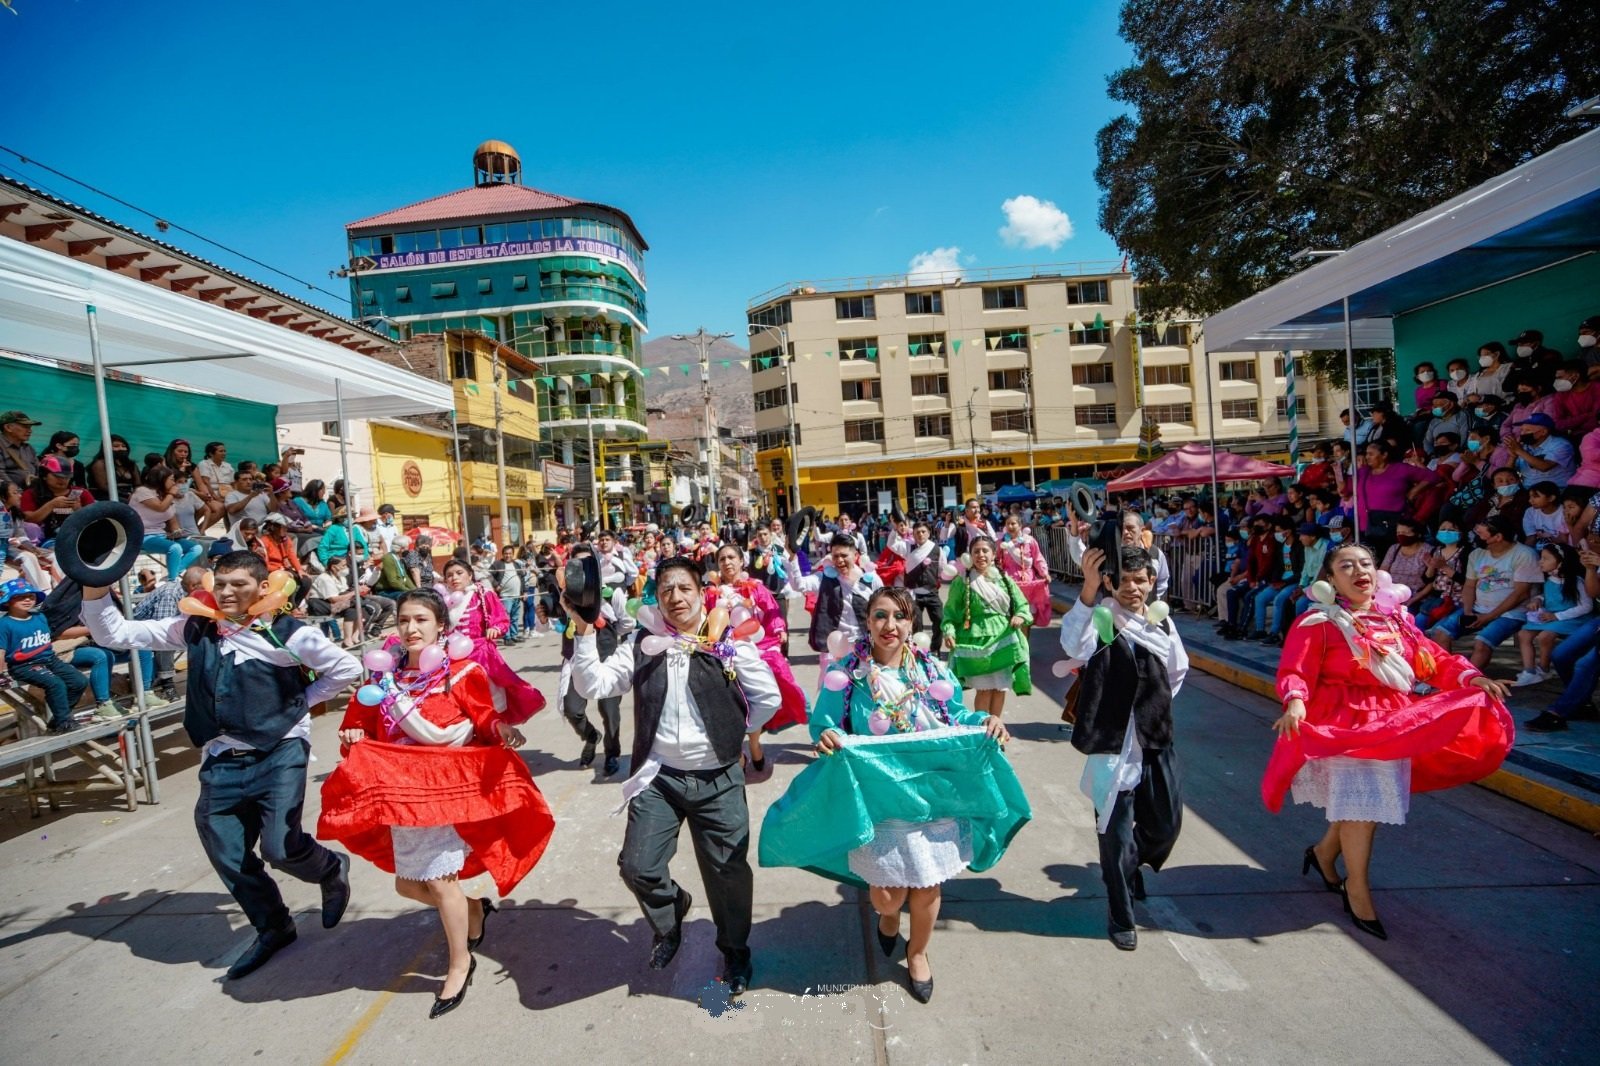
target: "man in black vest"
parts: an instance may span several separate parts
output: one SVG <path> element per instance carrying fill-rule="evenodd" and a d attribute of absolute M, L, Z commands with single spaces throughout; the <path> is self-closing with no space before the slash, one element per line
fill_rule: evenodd
<path fill-rule="evenodd" d="M 1132 900 L 1145 898 L 1141 864 L 1159 871 L 1175 844 L 1181 827 L 1182 803 L 1172 738 L 1172 702 L 1187 672 L 1188 658 L 1163 602 L 1150 606 L 1156 579 L 1155 563 L 1143 548 L 1123 546 L 1120 558 L 1122 578 L 1116 589 L 1102 572 L 1106 559 L 1101 549 L 1089 548 L 1083 554 L 1084 589 L 1062 622 L 1062 646 L 1070 659 L 1081 661 L 1071 743 L 1088 757 L 1079 787 L 1095 803 L 1102 875 L 1108 894 L 1110 940 L 1121 950 L 1137 949 Z M 1093 617 L 1097 609 L 1110 613 L 1112 639 L 1106 643 Z M 1097 608 L 1100 592 L 1112 592 Z"/>
<path fill-rule="evenodd" d="M 683 821 L 687 821 L 715 925 L 730 997 L 744 993 L 752 974 L 748 937 L 752 922 L 753 875 L 748 859 L 749 817 L 740 758 L 745 734 L 762 729 L 782 701 L 774 677 L 754 644 L 707 632 L 699 562 L 688 556 L 674 556 L 657 566 L 657 598 L 662 615 L 674 636 L 670 649 L 652 655 L 640 644 L 626 644 L 602 661 L 591 628 L 573 611 L 570 616 L 576 644 L 571 678 L 579 694 L 600 699 L 634 691 L 634 738 L 630 776 L 622 791 L 630 813 L 619 862 L 621 877 L 636 896 L 655 936 L 649 967 L 664 969 L 677 953 L 690 897 L 672 878 L 669 866 Z"/>
<path fill-rule="evenodd" d="M 920 617 L 925 613 L 933 638 L 932 653 L 938 654 L 942 625 L 943 607 L 940 594 L 943 567 L 947 565 L 943 550 L 931 537 L 931 528 L 926 521 L 919 520 L 914 524 L 912 540 L 896 535 L 889 540 L 889 548 L 904 559 L 903 585 L 912 592 L 915 605 L 919 608 L 915 632 L 921 632 Z"/>
<path fill-rule="evenodd" d="M 873 592 L 883 584 L 876 574 L 865 572 L 859 564 L 859 550 L 855 539 L 849 533 L 835 533 L 830 542 L 829 565 L 820 572 L 802 576 L 792 554 L 789 560 L 789 586 L 797 594 L 816 593 L 817 598 L 808 635 L 809 646 L 821 656 L 821 667 L 825 670 L 829 662 L 828 637 L 836 631 L 842 632 L 851 646 L 857 642 L 865 626 L 867 602 Z"/>
<path fill-rule="evenodd" d="M 332 929 L 343 915 L 349 899 L 348 856 L 323 847 L 301 828 L 310 732 L 309 707 L 330 698 L 360 678 L 360 664 L 315 628 L 283 614 L 250 617 L 249 608 L 268 593 L 265 561 L 250 551 L 233 551 L 218 559 L 213 592 L 224 622 L 186 616 L 147 622 L 125 620 L 104 588 L 84 588 L 83 618 L 98 645 L 114 648 L 188 652 L 188 682 L 184 726 L 192 742 L 204 750 L 195 820 L 207 857 L 254 927 L 257 939 L 226 973 L 231 980 L 251 973 L 297 937 L 294 921 L 264 864 L 321 887 L 323 927 Z"/>

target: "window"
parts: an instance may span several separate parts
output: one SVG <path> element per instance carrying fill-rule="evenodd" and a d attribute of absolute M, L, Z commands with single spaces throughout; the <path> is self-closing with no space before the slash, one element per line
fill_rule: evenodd
<path fill-rule="evenodd" d="M 321 427 L 323 437 L 333 437 L 337 438 L 339 435 L 339 422 L 336 420 L 322 422 Z"/>
<path fill-rule="evenodd" d="M 947 438 L 951 436 L 951 416 L 947 414 L 937 414 L 933 415 L 919 415 L 914 417 L 914 432 L 916 437 L 943 437 Z"/>
<path fill-rule="evenodd" d="M 527 291 L 528 287 L 528 280 L 527 275 L 514 275 L 512 279 L 512 287 L 514 291 Z"/>
<path fill-rule="evenodd" d="M 1069 343 L 1073 345 L 1109 344 L 1111 340 L 1111 331 L 1109 326 L 1100 328 L 1088 328 L 1069 332 Z"/>
<path fill-rule="evenodd" d="M 403 303 L 411 302 L 411 294 L 409 286 L 397 286 L 395 289 L 395 296 L 396 302 Z"/>
<path fill-rule="evenodd" d="M 1143 381 L 1146 386 L 1161 385 L 1191 385 L 1191 367 L 1186 363 L 1166 366 L 1145 366 L 1143 370 Z"/>
<path fill-rule="evenodd" d="M 762 411 L 786 406 L 785 389 L 780 386 L 754 392 L 754 411 Z M 798 401 L 798 385 L 792 383 L 791 387 L 793 400 Z"/>
<path fill-rule="evenodd" d="M 455 282 L 438 282 L 430 284 L 430 296 L 435 299 L 451 298 L 457 296 L 457 286 Z"/>
<path fill-rule="evenodd" d="M 847 420 L 844 425 L 846 443 L 871 442 L 880 442 L 884 440 L 884 421 L 881 419 Z"/>
<path fill-rule="evenodd" d="M 1089 281 L 1067 284 L 1067 295 L 1069 304 L 1102 304 L 1109 303 L 1108 284 L 1106 280 Z"/>
<path fill-rule="evenodd" d="M 931 314 L 942 314 L 942 292 L 905 293 L 906 315 Z"/>
<path fill-rule="evenodd" d="M 873 337 L 840 338 L 838 356 L 843 360 L 853 360 L 876 359 L 878 352 L 878 337 Z"/>
<path fill-rule="evenodd" d="M 836 318 L 841 320 L 850 319 L 875 319 L 875 296 L 863 296 L 861 297 L 852 297 L 836 298 Z"/>
<path fill-rule="evenodd" d="M 913 397 L 924 396 L 949 396 L 949 383 L 948 376 L 944 374 L 921 374 L 911 376 L 911 393 Z"/>
<path fill-rule="evenodd" d="M 792 307 L 790 301 L 784 300 L 763 308 L 749 315 L 749 322 L 754 325 L 769 326 L 779 326 L 788 324 L 792 322 Z"/>
<path fill-rule="evenodd" d="M 1287 421 L 1287 410 L 1288 396 L 1278 396 L 1276 400 L 1276 416 L 1281 421 Z M 1297 419 L 1307 417 L 1306 397 L 1302 395 L 1295 398 L 1296 414 Z"/>
<path fill-rule="evenodd" d="M 1218 362 L 1218 377 L 1220 381 L 1255 381 L 1257 377 L 1257 368 L 1255 360 L 1229 360 Z"/>
<path fill-rule="evenodd" d="M 1072 377 L 1075 385 L 1114 384 L 1114 366 L 1109 363 L 1092 363 L 1072 367 Z"/>
<path fill-rule="evenodd" d="M 1095 404 L 1078 406 L 1074 408 L 1076 426 L 1104 426 L 1117 424 L 1116 404 Z"/>
<path fill-rule="evenodd" d="M 985 287 L 982 291 L 982 304 L 984 309 L 1015 309 L 1027 307 L 1025 289 L 1020 285 Z"/>
<path fill-rule="evenodd" d="M 450 336 L 448 342 L 451 371 L 451 375 L 453 379 L 465 378 L 471 380 L 476 379 L 476 359 L 473 351 L 454 337 Z"/>
<path fill-rule="evenodd" d="M 912 334 L 908 335 L 908 350 L 911 356 L 919 356 L 942 355 L 945 349 L 946 335 L 942 332 Z"/>
<path fill-rule="evenodd" d="M 841 387 L 843 401 L 876 400 L 881 399 L 881 389 L 879 380 L 875 378 L 841 381 Z"/>
<path fill-rule="evenodd" d="M 1002 432 L 1008 431 L 1021 432 L 1028 432 L 1030 428 L 1030 413 L 1027 409 L 996 411 L 991 412 L 991 431 Z"/>
<path fill-rule="evenodd" d="M 480 295 L 493 293 L 493 279 L 483 278 L 477 280 L 477 291 Z"/>
<path fill-rule="evenodd" d="M 787 429 L 781 429 L 761 430 L 757 431 L 757 449 L 762 451 L 787 447 L 788 443 Z M 796 424 L 793 428 L 795 444 L 797 448 L 800 443 L 801 427 Z"/>
<path fill-rule="evenodd" d="M 1223 418 L 1228 419 L 1258 420 L 1258 402 L 1254 399 L 1247 400 L 1223 400 L 1221 406 L 1221 414 Z"/>
<path fill-rule="evenodd" d="M 1188 332 L 1186 325 L 1167 324 L 1164 329 L 1158 331 L 1153 325 L 1140 326 L 1140 344 L 1145 347 L 1182 347 L 1187 344 Z"/>
<path fill-rule="evenodd" d="M 985 331 L 985 345 L 990 350 L 1015 350 L 1026 351 L 1029 347 L 1029 335 L 1025 329 L 990 329 Z"/>
<path fill-rule="evenodd" d="M 1192 424 L 1193 420 L 1193 405 L 1188 402 L 1178 404 L 1150 405 L 1145 408 L 1146 413 L 1150 420 L 1160 423 L 1169 423 Z"/>
<path fill-rule="evenodd" d="M 989 371 L 989 387 L 991 391 L 998 391 L 1011 390 L 1020 391 L 1025 387 L 1025 371 L 1021 369 Z"/>

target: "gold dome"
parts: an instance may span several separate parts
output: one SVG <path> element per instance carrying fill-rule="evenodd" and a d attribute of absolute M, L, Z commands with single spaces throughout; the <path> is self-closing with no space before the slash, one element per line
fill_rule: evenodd
<path fill-rule="evenodd" d="M 483 142 L 475 149 L 474 156 L 475 179 L 477 184 L 510 183 L 521 183 L 521 157 L 512 146 L 501 140 L 490 139 Z"/>

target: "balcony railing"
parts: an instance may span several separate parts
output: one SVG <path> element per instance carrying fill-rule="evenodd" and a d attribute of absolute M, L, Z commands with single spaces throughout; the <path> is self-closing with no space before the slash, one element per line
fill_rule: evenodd
<path fill-rule="evenodd" d="M 595 420 L 618 419 L 642 423 L 644 414 L 642 406 L 623 404 L 597 404 L 593 405 L 573 404 L 541 407 L 540 412 L 541 422 L 582 420 L 591 417 Z"/>
<path fill-rule="evenodd" d="M 808 295 L 839 292 L 869 292 L 880 289 L 929 289 L 1003 281 L 1095 276 L 1125 273 L 1121 261 L 1115 259 L 1068 263 L 1007 266 L 989 268 L 892 274 L 787 282 L 749 299 L 748 306 L 753 309 L 786 296 Z"/>
<path fill-rule="evenodd" d="M 627 343 L 589 340 L 566 340 L 560 341 L 535 340 L 517 342 L 518 352 L 535 360 L 563 357 L 604 356 L 626 359 L 638 365 L 637 354 Z"/>

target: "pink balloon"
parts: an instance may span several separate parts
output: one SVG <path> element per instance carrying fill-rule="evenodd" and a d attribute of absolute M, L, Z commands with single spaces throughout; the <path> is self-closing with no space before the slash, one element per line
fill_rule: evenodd
<path fill-rule="evenodd" d="M 648 631 L 652 633 L 659 632 L 662 627 L 662 619 L 658 608 L 654 605 L 645 604 L 640 607 L 636 615 L 637 622 Z"/>
<path fill-rule="evenodd" d="M 1052 664 L 1051 670 L 1053 675 L 1058 678 L 1065 678 L 1071 675 L 1075 668 L 1073 660 L 1061 660 Z"/>
<path fill-rule="evenodd" d="M 847 673 L 836 670 L 829 670 L 823 677 L 822 681 L 823 687 L 830 691 L 842 691 L 850 685 L 850 679 Z"/>
<path fill-rule="evenodd" d="M 958 575 L 958 572 L 955 566 L 946 564 L 941 570 L 940 575 L 942 580 L 946 582 L 953 582 Z"/>
<path fill-rule="evenodd" d="M 367 670 L 373 673 L 385 673 L 392 672 L 395 668 L 395 658 L 389 651 L 382 649 L 371 649 L 364 654 L 363 663 Z"/>
<path fill-rule="evenodd" d="M 450 591 L 448 587 L 442 582 L 437 582 L 432 586 L 434 591 L 442 597 L 446 597 Z"/>
<path fill-rule="evenodd" d="M 730 613 L 730 622 L 737 628 L 745 621 L 752 618 L 752 613 L 746 606 L 740 605 L 734 607 Z"/>
<path fill-rule="evenodd" d="M 830 656 L 835 659 L 840 659 L 849 653 L 851 645 L 848 637 L 843 632 L 835 631 L 828 636 L 827 645 Z"/>
<path fill-rule="evenodd" d="M 674 641 L 670 637 L 657 634 L 653 634 L 643 637 L 640 643 L 642 651 L 648 655 L 657 655 L 665 653 L 671 646 Z"/>
<path fill-rule="evenodd" d="M 464 633 L 453 633 L 447 638 L 446 645 L 447 652 L 452 660 L 459 660 L 464 659 L 471 655 L 474 645 L 473 640 Z"/>
<path fill-rule="evenodd" d="M 873 734 L 881 736 L 889 732 L 892 723 L 890 718 L 881 712 L 874 711 L 869 718 L 869 728 Z"/>
<path fill-rule="evenodd" d="M 931 683 L 928 690 L 930 697 L 937 701 L 944 702 L 949 700 L 956 694 L 953 684 L 948 680 L 942 678 Z"/>
<path fill-rule="evenodd" d="M 463 591 L 452 591 L 445 596 L 446 605 L 451 608 L 455 608 L 460 606 L 466 602 L 467 598 L 467 593 Z"/>
<path fill-rule="evenodd" d="M 442 666 L 446 660 L 446 652 L 436 644 L 425 647 L 419 655 L 419 668 L 421 672 L 428 673 Z"/>

